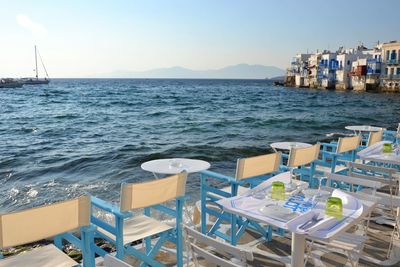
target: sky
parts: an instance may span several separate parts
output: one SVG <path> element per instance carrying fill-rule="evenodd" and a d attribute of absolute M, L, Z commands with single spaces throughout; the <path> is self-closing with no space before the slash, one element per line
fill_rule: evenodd
<path fill-rule="evenodd" d="M 37 44 L 50 77 L 84 77 L 117 71 L 142 71 L 151 69 L 178 66 L 198 70 L 215 69 L 242 63 L 276 66 L 285 69 L 290 63 L 291 58 L 298 52 L 311 52 L 324 49 L 336 50 L 339 46 L 354 47 L 361 42 L 368 47 L 375 45 L 377 41 L 384 42 L 400 39 L 400 17 L 397 13 L 400 9 L 400 0 L 371 1 L 367 0 L 307 0 L 303 1 L 291 0 L 117 0 L 110 1 L 90 0 L 48 1 L 44 0 L 0 0 L 0 77 L 25 77 L 34 75 L 34 45 Z"/>

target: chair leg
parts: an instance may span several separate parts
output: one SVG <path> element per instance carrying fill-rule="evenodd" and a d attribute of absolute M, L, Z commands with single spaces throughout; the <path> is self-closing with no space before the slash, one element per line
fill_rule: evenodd
<path fill-rule="evenodd" d="M 183 240 L 182 223 L 182 219 L 183 203 L 181 200 L 177 200 L 176 203 L 177 216 L 176 223 L 176 231 L 177 239 L 176 250 L 177 262 L 177 267 L 182 267 L 183 265 Z"/>
<path fill-rule="evenodd" d="M 124 258 L 124 252 L 125 250 L 123 242 L 123 218 L 121 218 L 117 217 L 115 222 L 116 230 L 117 233 L 116 238 L 116 257 L 121 260 L 125 259 Z"/>

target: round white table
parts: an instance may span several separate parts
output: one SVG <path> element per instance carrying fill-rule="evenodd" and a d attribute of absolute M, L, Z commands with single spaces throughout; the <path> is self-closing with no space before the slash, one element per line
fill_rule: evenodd
<path fill-rule="evenodd" d="M 156 173 L 157 174 L 176 174 L 185 171 L 189 174 L 206 170 L 210 167 L 210 163 L 202 160 L 193 159 L 179 158 L 171 158 L 167 159 L 160 159 L 148 161 L 140 165 L 143 170 L 151 172 L 157 177 Z"/>
<path fill-rule="evenodd" d="M 353 131 L 356 133 L 363 132 L 376 132 L 381 130 L 385 130 L 385 128 L 373 126 L 365 125 L 354 125 L 350 126 L 345 126 L 345 129 Z"/>
<path fill-rule="evenodd" d="M 304 148 L 311 147 L 312 145 L 307 143 L 297 142 L 274 142 L 276 143 L 271 143 L 270 145 L 276 153 L 277 151 L 278 150 L 289 150 L 292 148 Z"/>

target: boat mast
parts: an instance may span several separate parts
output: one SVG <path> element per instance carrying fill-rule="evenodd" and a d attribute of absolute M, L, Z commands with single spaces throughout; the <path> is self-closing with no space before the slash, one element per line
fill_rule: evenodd
<path fill-rule="evenodd" d="M 38 72 L 37 57 L 37 50 L 36 45 L 34 46 L 35 50 L 35 63 L 36 69 L 35 67 L 36 75 L 36 80 L 38 80 Z"/>

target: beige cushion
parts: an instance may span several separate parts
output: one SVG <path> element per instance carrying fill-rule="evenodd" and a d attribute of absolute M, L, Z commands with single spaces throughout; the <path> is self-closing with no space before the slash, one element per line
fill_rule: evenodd
<path fill-rule="evenodd" d="M 143 238 L 148 237 L 174 228 L 167 224 L 146 216 L 144 214 L 139 216 L 135 216 L 131 218 L 124 220 L 123 236 L 124 244 L 130 243 L 138 240 L 142 240 Z M 101 228 L 98 228 L 98 230 L 113 240 L 115 240 L 115 236 Z"/>
<path fill-rule="evenodd" d="M 70 267 L 79 264 L 73 260 L 52 244 L 42 247 L 33 249 L 33 250 L 9 257 L 0 261 L 0 267 L 47 267 Z"/>

